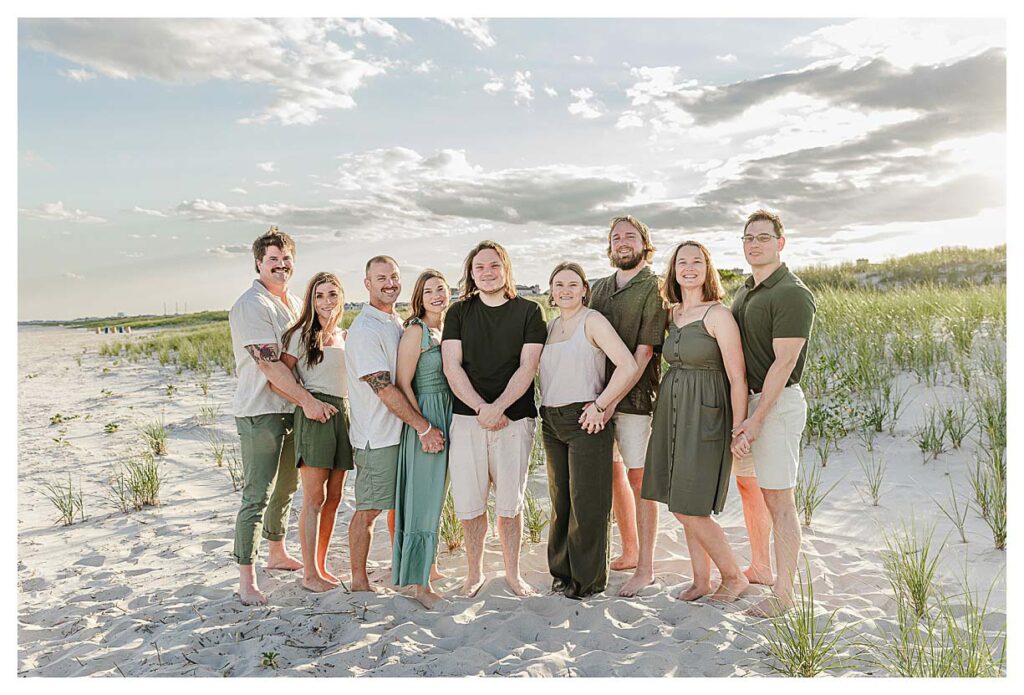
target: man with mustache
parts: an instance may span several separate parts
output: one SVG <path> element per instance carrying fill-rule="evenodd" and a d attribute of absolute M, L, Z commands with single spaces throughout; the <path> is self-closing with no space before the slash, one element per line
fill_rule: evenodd
<path fill-rule="evenodd" d="M 337 412 L 336 408 L 315 398 L 296 381 L 291 371 L 280 360 L 283 333 L 298 315 L 302 302 L 288 291 L 287 286 L 293 272 L 294 240 L 275 226 L 255 240 L 252 247 L 258 277 L 229 311 L 229 324 L 238 378 L 238 383 L 232 405 L 240 440 L 244 479 L 241 504 L 236 521 L 233 555 L 239 566 L 239 596 L 244 605 L 263 605 L 268 600 L 258 587 L 254 566 L 260 532 L 269 542 L 267 569 L 298 570 L 303 564 L 288 554 L 284 544 L 291 501 L 298 484 L 292 435 L 294 403 L 302 407 L 307 418 L 324 422 Z"/>
<path fill-rule="evenodd" d="M 647 226 L 630 214 L 612 219 L 609 230 L 607 255 L 616 272 L 593 283 L 591 306 L 607 318 L 633 355 L 638 367 L 631 389 L 617 402 L 610 403 L 606 410 L 605 421 L 614 421 L 615 457 L 613 464 L 613 510 L 622 543 L 622 553 L 609 565 L 614 571 L 635 568 L 634 574 L 618 591 L 619 596 L 634 596 L 639 590 L 653 582 L 653 560 L 658 514 L 656 503 L 640 497 L 647 446 L 651 431 L 653 407 L 659 381 L 661 348 L 666 328 L 666 314 L 659 291 L 659 279 L 649 266 L 655 250 Z M 612 374 L 615 365 L 608 363 L 608 375 Z"/>

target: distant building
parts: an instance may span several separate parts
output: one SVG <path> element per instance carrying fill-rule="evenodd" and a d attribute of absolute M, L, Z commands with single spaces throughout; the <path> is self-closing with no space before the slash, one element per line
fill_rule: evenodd
<path fill-rule="evenodd" d="M 856 261 L 856 268 L 866 268 L 870 263 L 869 259 L 865 258 L 858 258 Z"/>
<path fill-rule="evenodd" d="M 539 285 L 536 284 L 532 285 L 516 285 L 516 290 L 518 294 L 528 296 L 540 296 L 542 293 Z"/>

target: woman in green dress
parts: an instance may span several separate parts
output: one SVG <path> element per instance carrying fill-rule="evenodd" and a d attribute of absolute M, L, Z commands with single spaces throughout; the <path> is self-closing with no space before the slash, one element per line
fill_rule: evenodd
<path fill-rule="evenodd" d="M 669 330 L 662 350 L 669 367 L 660 384 L 645 465 L 641 497 L 667 504 L 669 509 L 683 525 L 692 567 L 693 583 L 677 596 L 681 600 L 692 601 L 711 592 L 711 561 L 718 567 L 722 580 L 711 600 L 734 602 L 749 586 L 721 528 L 710 515 L 723 509 L 731 471 L 731 430 L 745 420 L 748 398 L 744 362 L 738 327 L 729 309 L 720 302 L 724 294 L 707 248 L 695 241 L 683 241 L 671 255 L 661 292 L 668 305 Z"/>
<path fill-rule="evenodd" d="M 452 417 L 452 395 L 443 372 L 440 345 L 444 316 L 451 300 L 448 283 L 439 271 L 427 269 L 416 280 L 411 301 L 412 311 L 399 345 L 396 384 L 430 424 L 430 428 L 440 429 L 447 444 L 439 453 L 425 453 L 420 439 L 427 431 L 419 432 L 404 424 L 400 444 L 396 489 L 392 581 L 397 586 L 415 585 L 414 598 L 427 608 L 432 608 L 442 597 L 433 591 L 430 583 L 438 540 L 438 529 L 446 485 L 449 429 Z"/>

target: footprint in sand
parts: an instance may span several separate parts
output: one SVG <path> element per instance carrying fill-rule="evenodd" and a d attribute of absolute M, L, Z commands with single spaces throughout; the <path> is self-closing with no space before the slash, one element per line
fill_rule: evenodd
<path fill-rule="evenodd" d="M 210 540 L 202 542 L 202 548 L 203 552 L 210 552 L 226 545 L 232 541 L 225 539 L 217 539 L 215 540 Z"/>
<path fill-rule="evenodd" d="M 92 554 L 94 555 L 89 555 L 77 561 L 75 564 L 96 567 L 102 566 L 105 562 L 105 556 L 100 554 Z"/>

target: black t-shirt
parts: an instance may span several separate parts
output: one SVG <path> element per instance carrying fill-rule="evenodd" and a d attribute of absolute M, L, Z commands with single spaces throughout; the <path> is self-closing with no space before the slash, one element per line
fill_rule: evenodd
<path fill-rule="evenodd" d="M 488 403 L 493 403 L 504 391 L 513 375 L 519 369 L 522 347 L 527 343 L 545 344 L 547 336 L 547 330 L 540 305 L 518 296 L 497 307 L 488 306 L 475 296 L 456 302 L 446 314 L 442 340 L 460 340 L 462 348 L 462 365 L 477 393 Z M 534 398 L 534 390 L 532 386 L 504 413 L 511 421 L 526 417 L 536 417 L 537 413 Z M 452 412 L 462 415 L 475 415 L 474 410 L 455 397 Z"/>

